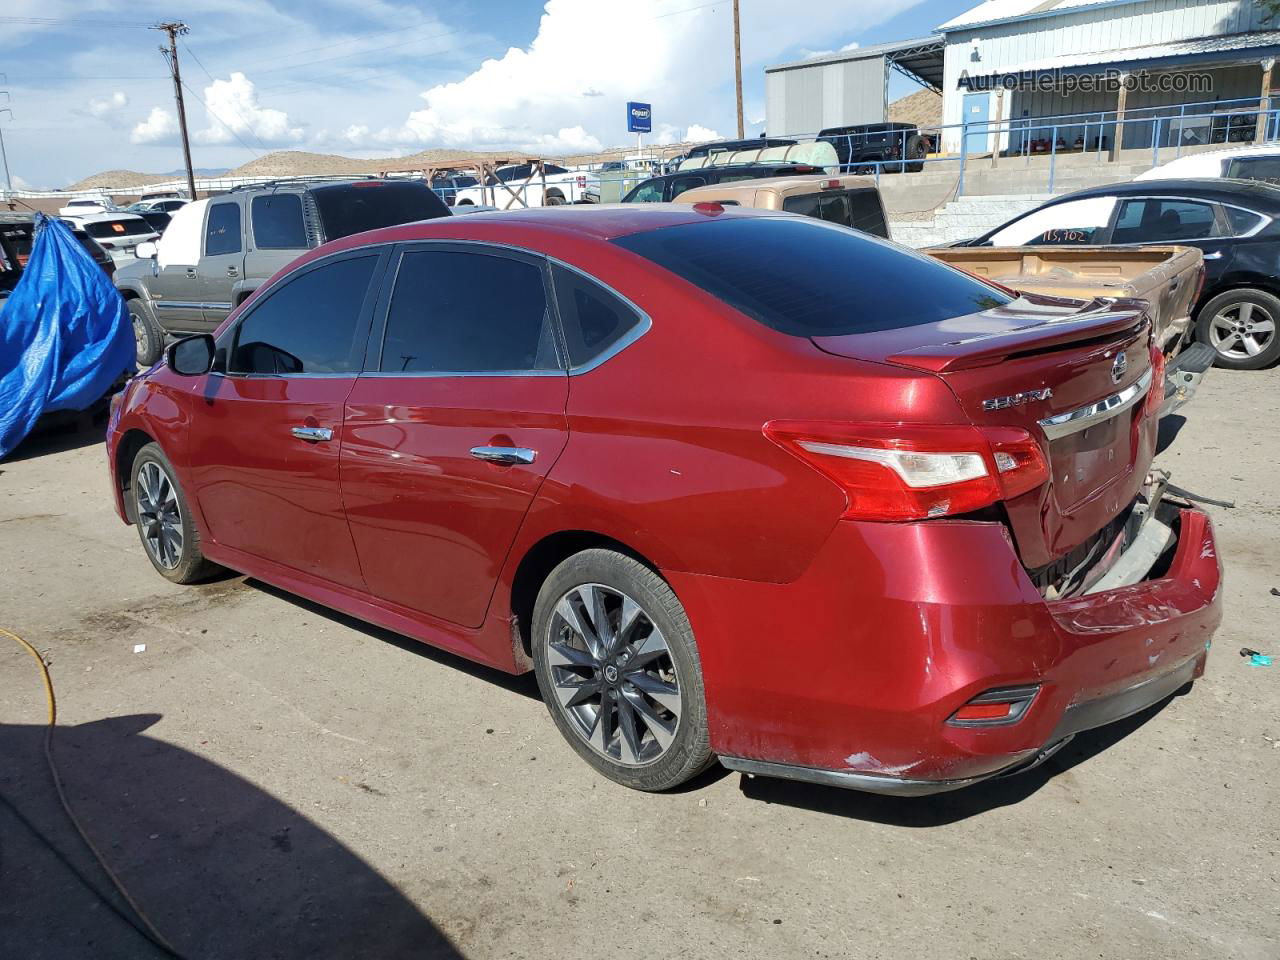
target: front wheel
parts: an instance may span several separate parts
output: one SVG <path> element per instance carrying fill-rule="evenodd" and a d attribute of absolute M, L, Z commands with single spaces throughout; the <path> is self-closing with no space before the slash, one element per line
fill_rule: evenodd
<path fill-rule="evenodd" d="M 206 578 L 219 568 L 204 557 L 200 547 L 200 536 L 184 493 L 176 480 L 175 471 L 158 444 L 152 442 L 141 448 L 134 459 L 130 482 L 131 512 L 146 554 L 158 573 L 173 582 L 183 584 L 193 583 Z"/>
<path fill-rule="evenodd" d="M 1243 288 L 1224 292 L 1208 301 L 1200 311 L 1196 327 L 1197 338 L 1214 348 L 1216 366 L 1232 369 L 1253 370 L 1268 366 L 1280 359 L 1280 339 L 1277 335 L 1277 324 L 1280 320 L 1280 299 L 1264 291 L 1251 288 Z"/>
<path fill-rule="evenodd" d="M 568 558 L 552 571 L 539 592 L 533 616 L 533 658 L 540 691 L 556 725 L 575 751 L 600 773 L 625 786 L 650 792 L 673 788 L 698 774 L 713 762 L 699 657 L 687 616 L 672 590 L 656 573 L 633 558 L 607 549 L 590 549 Z"/>
<path fill-rule="evenodd" d="M 163 334 L 141 301 L 134 297 L 126 302 L 136 342 L 136 361 L 139 367 L 144 369 L 151 366 L 159 359 L 163 349 Z"/>

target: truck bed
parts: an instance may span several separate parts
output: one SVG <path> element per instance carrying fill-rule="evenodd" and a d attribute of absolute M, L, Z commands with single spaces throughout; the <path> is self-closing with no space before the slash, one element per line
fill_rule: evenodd
<path fill-rule="evenodd" d="M 928 248 L 921 252 L 980 277 L 987 278 L 1018 291 L 1086 300 L 1099 296 L 1136 298 L 1149 301 L 1158 341 L 1168 355 L 1179 349 L 1190 324 L 1190 314 L 1203 271 L 1202 252 L 1195 247 L 1171 246 L 1100 246 L 960 247 Z"/>

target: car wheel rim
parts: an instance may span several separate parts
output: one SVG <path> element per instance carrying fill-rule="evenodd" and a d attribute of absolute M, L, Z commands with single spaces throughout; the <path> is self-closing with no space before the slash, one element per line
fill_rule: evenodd
<path fill-rule="evenodd" d="M 137 519 L 148 551 L 155 562 L 166 569 L 174 569 L 180 560 L 184 541 L 181 511 L 174 485 L 165 471 L 156 462 L 148 461 L 138 471 L 136 487 Z"/>
<path fill-rule="evenodd" d="M 1236 360 L 1245 360 L 1259 355 L 1270 346 L 1276 334 L 1276 318 L 1267 310 L 1258 304 L 1247 301 L 1226 307 L 1214 315 L 1210 323 L 1210 343 L 1221 356 Z"/>
<path fill-rule="evenodd" d="M 142 361 L 147 352 L 147 337 L 146 332 L 140 317 L 135 313 L 131 313 L 132 326 L 135 337 L 137 360 Z"/>
<path fill-rule="evenodd" d="M 614 762 L 629 766 L 638 766 L 654 762 L 667 752 L 679 729 L 681 708 L 680 688 L 675 663 L 662 632 L 638 603 L 614 588 L 593 582 L 572 588 L 557 601 L 549 627 L 548 658 L 555 702 L 577 734 L 597 753 Z"/>

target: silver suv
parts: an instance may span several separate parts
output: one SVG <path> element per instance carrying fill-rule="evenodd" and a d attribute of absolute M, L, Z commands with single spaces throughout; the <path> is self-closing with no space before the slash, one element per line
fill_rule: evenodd
<path fill-rule="evenodd" d="M 372 229 L 451 215 L 442 200 L 422 180 L 284 180 L 236 188 L 229 193 L 187 204 L 175 212 L 159 242 L 138 245 L 136 261 L 119 267 L 114 280 L 130 311 L 137 344 L 137 362 L 145 368 L 160 358 L 166 339 L 214 331 L 230 312 L 271 276 L 307 250 L 331 240 Z"/>

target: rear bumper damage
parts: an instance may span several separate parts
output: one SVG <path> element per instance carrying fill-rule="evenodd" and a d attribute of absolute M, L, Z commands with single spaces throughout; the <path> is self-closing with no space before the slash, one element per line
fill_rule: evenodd
<path fill-rule="evenodd" d="M 672 584 L 687 605 L 703 659 L 713 748 L 728 769 L 901 796 L 935 794 L 1032 768 L 1082 731 L 1108 724 L 1159 702 L 1203 673 L 1210 641 L 1221 619 L 1220 566 L 1209 517 L 1189 506 L 1159 500 L 1124 536 L 1124 546 L 1097 563 L 1106 570 L 1062 599 L 1046 599 L 1021 567 L 1003 524 L 956 520 L 913 524 L 841 523 L 809 571 L 795 583 L 766 585 L 671 573 Z M 957 709 L 1009 688 L 1034 691 L 1013 720 L 957 724 Z"/>

